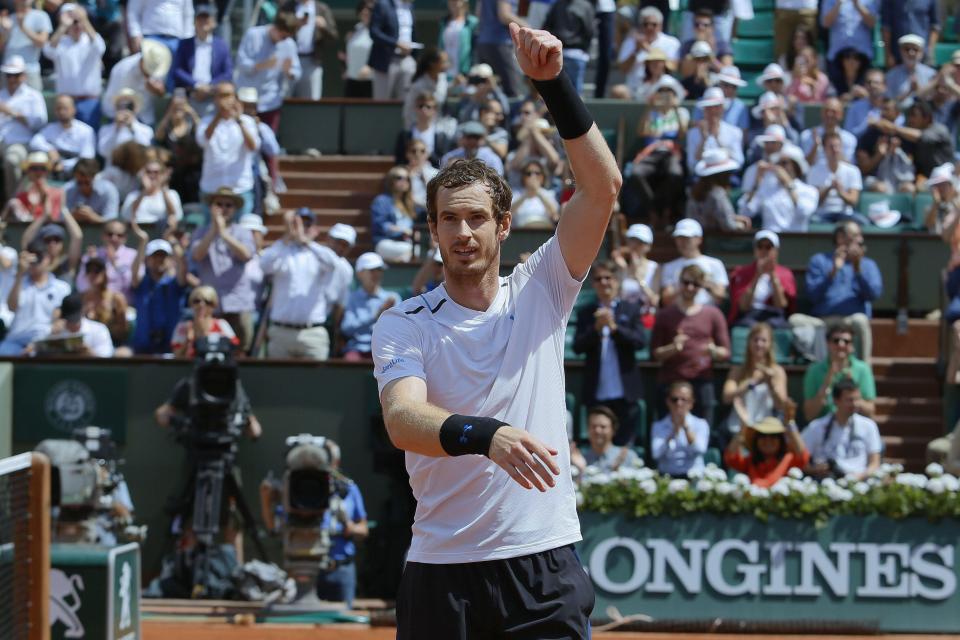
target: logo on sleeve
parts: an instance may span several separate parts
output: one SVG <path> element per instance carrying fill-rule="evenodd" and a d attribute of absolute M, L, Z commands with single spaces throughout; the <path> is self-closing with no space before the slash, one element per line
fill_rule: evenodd
<path fill-rule="evenodd" d="M 459 439 L 460 444 L 466 445 L 468 442 L 468 437 L 469 433 L 473 428 L 472 424 L 466 424 L 463 428 L 462 434 Z"/>
<path fill-rule="evenodd" d="M 397 365 L 405 361 L 401 358 L 394 358 L 384 365 L 381 369 L 381 373 L 385 373 Z"/>

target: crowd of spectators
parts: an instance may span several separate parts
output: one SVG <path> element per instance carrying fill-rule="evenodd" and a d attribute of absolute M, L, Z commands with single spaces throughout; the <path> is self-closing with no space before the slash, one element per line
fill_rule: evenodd
<path fill-rule="evenodd" d="M 604 452 L 640 443 L 664 473 L 681 474 L 701 464 L 709 447 L 720 447 L 728 465 L 762 479 L 796 465 L 817 474 L 867 471 L 880 447 L 873 416 L 871 309 L 884 287 L 877 263 L 868 256 L 864 231 L 909 223 L 941 236 L 952 250 L 947 289 L 960 300 L 960 199 L 953 162 L 960 100 L 960 56 L 934 64 L 945 21 L 930 1 L 899 5 L 883 0 L 775 0 L 773 57 L 755 78 L 738 67 L 736 30 L 754 16 L 749 2 L 693 2 L 674 20 L 667 2 L 533 1 L 523 17 L 512 0 L 449 0 L 436 42 L 419 42 L 413 4 L 404 0 L 360 0 L 354 26 L 341 37 L 331 7 L 317 0 L 270 1 L 271 18 L 244 30 L 235 47 L 222 27 L 222 7 L 191 0 L 12 3 L 0 13 L 0 126 L 4 220 L 27 223 L 19 247 L 0 246 L 0 355 L 65 351 L 106 357 L 139 354 L 193 355 L 193 340 L 216 333 L 232 341 L 245 356 L 369 359 L 371 326 L 400 297 L 382 281 L 392 262 L 420 265 L 405 294 L 418 294 L 442 283 L 442 260 L 424 228 L 427 185 L 440 168 L 460 158 L 477 158 L 501 173 L 513 188 L 513 227 L 552 230 L 575 183 L 547 110 L 516 65 L 508 22 L 549 27 L 564 43 L 564 68 L 579 90 L 646 105 L 623 161 L 624 182 L 609 257 L 590 272 L 596 301 L 578 307 L 572 349 L 586 359 L 582 404 L 602 407 L 588 415 L 591 459 L 621 464 L 631 456 Z M 322 98 L 325 73 L 343 75 L 345 96 L 402 101 L 402 131 L 389 145 L 396 159 L 370 206 L 370 247 L 347 223 L 329 226 L 307 207 L 281 210 L 278 132 L 284 98 Z M 798 313 L 798 285 L 791 270 L 778 262 L 782 232 L 803 232 L 819 222 L 834 228 L 834 251 L 811 255 L 804 276 L 806 313 Z M 638 352 L 646 348 L 658 366 L 655 419 L 647 442 L 637 443 Z M 754 262 L 734 268 L 702 252 L 704 233 L 754 232 Z M 787 397 L 785 374 L 771 355 L 782 331 L 809 362 L 802 399 Z M 865 195 L 929 194 L 932 203 L 918 219 L 880 199 L 861 207 Z M 947 311 L 952 335 L 948 379 L 960 382 L 960 312 Z M 672 235 L 678 257 L 661 265 L 647 257 L 659 232 Z M 713 365 L 739 357 L 719 395 Z M 85 225 L 100 225 L 102 243 L 83 247 Z M 747 332 L 745 353 L 734 354 L 730 329 Z M 337 48 L 342 68 L 324 70 L 325 49 Z M 797 406 L 810 426 L 799 436 L 792 416 Z M 758 86 L 756 101 L 737 96 L 750 83 Z M 884 56 L 872 35 L 879 21 Z M 267 243 L 271 215 L 279 237 Z M 82 334 L 83 346 L 63 337 Z"/>

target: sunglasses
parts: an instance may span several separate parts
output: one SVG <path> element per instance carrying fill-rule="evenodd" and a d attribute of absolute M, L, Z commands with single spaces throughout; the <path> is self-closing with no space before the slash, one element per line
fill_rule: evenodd
<path fill-rule="evenodd" d="M 646 27 L 655 27 L 660 26 L 661 22 L 649 21 L 645 21 L 641 23 L 641 26 Z"/>
<path fill-rule="evenodd" d="M 234 97 L 236 93 L 232 92 L 220 92 L 222 93 L 217 93 L 217 97 L 221 98 L 225 98 Z"/>
<path fill-rule="evenodd" d="M 105 230 L 104 235 L 108 237 L 114 237 L 121 238 L 126 236 L 126 232 L 114 232 L 106 231 Z"/>
<path fill-rule="evenodd" d="M 599 276 L 594 276 L 593 280 L 596 282 L 600 282 L 614 280 L 614 277 L 611 275 L 597 275 Z"/>
<path fill-rule="evenodd" d="M 132 102 L 121 102 L 117 104 L 117 110 L 122 110 L 133 111 L 135 104 Z"/>
<path fill-rule="evenodd" d="M 392 180 L 397 182 L 402 181 L 407 181 L 409 180 L 409 176 L 405 175 L 396 175 L 391 177 Z"/>
<path fill-rule="evenodd" d="M 195 298 L 190 302 L 191 306 L 202 304 L 209 306 L 215 306 L 215 304 L 212 300 L 204 298 Z"/>
<path fill-rule="evenodd" d="M 532 170 L 534 171 L 524 171 L 523 174 L 525 176 L 543 176 L 543 172 Z"/>
<path fill-rule="evenodd" d="M 433 110 L 437 107 L 433 104 L 420 104 L 419 106 L 418 104 L 418 109 L 425 110 Z"/>
<path fill-rule="evenodd" d="M 699 28 L 709 27 L 713 25 L 713 23 L 709 21 L 698 21 L 694 23 L 696 27 Z"/>
<path fill-rule="evenodd" d="M 232 201 L 213 201 L 211 206 L 215 206 L 226 209 L 236 209 L 236 204 Z"/>
<path fill-rule="evenodd" d="M 60 237 L 52 236 L 44 239 L 44 242 L 48 244 L 51 243 L 61 243 L 64 241 Z"/>
<path fill-rule="evenodd" d="M 773 249 L 773 247 L 772 243 L 766 242 L 761 242 L 756 245 L 756 249 L 763 251 L 768 251 L 772 249 Z"/>
<path fill-rule="evenodd" d="M 424 155 L 422 154 L 427 154 L 427 149 L 423 148 L 414 148 L 416 149 L 411 149 L 411 152 L 417 154 Z"/>
<path fill-rule="evenodd" d="M 690 400 L 684 397 L 676 396 L 672 396 L 668 399 L 670 403 L 675 404 L 686 403 L 690 401 Z"/>
<path fill-rule="evenodd" d="M 852 339 L 837 337 L 831 340 L 832 344 L 840 346 L 845 346 L 850 345 L 854 342 Z"/>
<path fill-rule="evenodd" d="M 104 273 L 105 269 L 97 265 L 95 266 L 86 266 L 85 272 L 89 274 L 95 274 Z"/>
<path fill-rule="evenodd" d="M 684 287 L 691 287 L 700 288 L 701 284 L 698 282 L 690 280 L 684 279 L 685 280 L 681 280 L 681 285 Z"/>

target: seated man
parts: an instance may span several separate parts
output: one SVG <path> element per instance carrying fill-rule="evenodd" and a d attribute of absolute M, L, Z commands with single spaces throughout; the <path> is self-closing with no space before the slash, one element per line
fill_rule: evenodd
<path fill-rule="evenodd" d="M 897 42 L 901 56 L 902 63 L 886 71 L 887 95 L 902 104 L 910 98 L 915 97 L 918 90 L 928 84 L 936 76 L 936 70 L 922 62 L 926 43 L 925 39 L 919 35 L 913 34 L 908 34 L 900 37 Z"/>
<path fill-rule="evenodd" d="M 705 149 L 718 147 L 726 150 L 730 158 L 737 162 L 740 167 L 744 165 L 743 144 L 743 130 L 723 120 L 726 99 L 722 89 L 718 87 L 711 87 L 704 92 L 702 99 L 696 103 L 697 107 L 703 110 L 703 120 L 692 123 L 687 133 L 686 144 L 686 156 L 688 172 L 692 174 Z"/>
<path fill-rule="evenodd" d="M 856 222 L 850 221 L 837 226 L 834 232 L 834 253 L 825 252 L 813 255 L 809 261 L 806 277 L 806 293 L 812 305 L 812 315 L 794 314 L 789 320 L 794 329 L 803 326 L 823 327 L 831 321 L 842 320 L 849 322 L 860 341 L 862 359 L 869 364 L 872 353 L 872 333 L 870 325 L 872 314 L 872 302 L 882 294 L 882 275 L 876 262 L 866 256 L 866 246 L 860 226 Z"/>
<path fill-rule="evenodd" d="M 153 128 L 137 120 L 137 115 L 140 111 L 142 103 L 140 96 L 131 89 L 124 88 L 114 96 L 112 115 L 115 121 L 101 127 L 98 133 L 97 152 L 104 160 L 107 166 L 111 166 L 113 150 L 130 140 L 147 147 L 153 143 L 154 135 Z"/>
<path fill-rule="evenodd" d="M 731 273 L 730 282 L 731 303 L 728 320 L 731 325 L 749 327 L 759 322 L 765 322 L 776 328 L 788 328 L 787 315 L 796 303 L 796 284 L 792 271 L 778 263 L 780 240 L 775 231 L 761 230 L 755 234 L 753 242 L 755 262 L 739 266 Z"/>
<path fill-rule="evenodd" d="M 842 102 L 837 98 L 830 98 L 824 101 L 822 111 L 822 124 L 803 131 L 800 137 L 800 145 L 806 155 L 807 162 L 812 166 L 824 159 L 824 151 L 823 147 L 825 135 L 829 133 L 837 133 L 840 137 L 842 153 L 840 157 L 843 161 L 854 162 L 857 143 L 857 138 L 850 132 L 842 128 L 844 107 Z"/>
<path fill-rule="evenodd" d="M 54 112 L 57 120 L 46 125 L 31 139 L 30 149 L 34 151 L 46 151 L 52 166 L 52 177 L 58 180 L 64 180 L 69 176 L 80 159 L 96 159 L 96 135 L 93 127 L 75 118 L 76 109 L 73 97 L 66 95 L 58 95 L 54 103 Z"/>
<path fill-rule="evenodd" d="M 635 354 L 647 342 L 641 318 L 642 312 L 640 305 L 622 300 L 619 295 L 620 287 L 615 264 L 599 262 L 593 265 L 590 271 L 597 302 L 578 307 L 573 348 L 576 353 L 586 356 L 580 401 L 587 406 L 602 404 L 617 416 L 617 422 L 621 427 L 617 434 L 617 445 L 632 444 L 636 402 L 641 396 L 642 390 L 636 369 Z"/>
<path fill-rule="evenodd" d="M 26 70 L 23 58 L 17 54 L 8 57 L 0 68 L 4 76 L 4 84 L 0 91 L 0 139 L 2 146 L 4 199 L 8 199 L 14 196 L 22 174 L 22 164 L 27 158 L 29 144 L 33 136 L 47 121 L 47 111 L 45 101 L 41 93 L 26 84 Z"/>
<path fill-rule="evenodd" d="M 52 323 L 50 332 L 47 338 L 55 338 L 75 334 L 82 334 L 83 346 L 81 350 L 72 352 L 71 355 L 105 358 L 113 357 L 114 349 L 109 330 L 104 324 L 84 317 L 83 310 L 83 296 L 79 293 L 73 293 L 64 298 L 60 307 L 60 317 Z"/>
<path fill-rule="evenodd" d="M 487 130 L 482 123 L 475 121 L 464 123 L 460 129 L 459 143 L 458 147 L 445 154 L 441 159 L 440 166 L 442 168 L 454 160 L 464 158 L 468 159 L 477 158 L 502 175 L 504 171 L 504 165 L 500 158 L 486 143 Z"/>
<path fill-rule="evenodd" d="M 859 392 L 858 401 L 858 411 L 871 418 L 875 413 L 876 384 L 870 366 L 853 355 L 853 332 L 846 324 L 838 323 L 830 326 L 827 336 L 828 348 L 828 357 L 809 366 L 804 377 L 804 414 L 808 421 L 821 417 L 834 410 L 832 390 L 840 379 L 851 379 L 857 386 Z"/>
<path fill-rule="evenodd" d="M 344 355 L 344 359 L 355 361 L 371 358 L 371 346 L 373 327 L 381 314 L 401 301 L 399 295 L 394 292 L 385 291 L 381 286 L 386 265 L 380 255 L 373 252 L 367 252 L 358 257 L 355 266 L 356 277 L 361 286 L 350 293 L 339 331 L 347 341 Z"/>
<path fill-rule="evenodd" d="M 0 356 L 20 356 L 31 342 L 48 334 L 53 322 L 58 316 L 61 302 L 70 292 L 70 285 L 54 277 L 50 272 L 51 258 L 46 252 L 42 242 L 36 241 L 20 254 L 15 277 L 7 299 L 9 310 L 14 313 L 14 318 L 0 347 Z"/>
<path fill-rule="evenodd" d="M 680 273 L 688 265 L 695 264 L 700 267 L 705 275 L 703 287 L 697 291 L 696 302 L 700 304 L 720 304 L 727 296 L 728 277 L 726 268 L 720 260 L 700 253 L 703 239 L 703 230 L 701 225 L 693 219 L 682 219 L 674 227 L 673 236 L 674 242 L 680 257 L 662 265 L 658 272 L 659 279 L 658 288 L 663 306 L 670 304 L 676 296 L 679 290 Z"/>
<path fill-rule="evenodd" d="M 608 407 L 601 405 L 590 407 L 587 413 L 587 431 L 590 447 L 583 454 L 585 464 L 597 467 L 600 471 L 607 472 L 615 471 L 622 466 L 630 467 L 635 465 L 639 460 L 637 454 L 628 446 L 621 447 L 613 444 L 614 436 L 618 433 L 619 422 L 616 414 Z"/>
<path fill-rule="evenodd" d="M 811 167 L 806 182 L 819 190 L 819 204 L 815 216 L 816 221 L 834 223 L 848 218 L 861 219 L 861 215 L 855 212 L 863 186 L 861 174 L 856 166 L 844 160 L 840 135 L 835 131 L 829 131 L 822 136 L 823 159 Z"/>
<path fill-rule="evenodd" d="M 124 221 L 113 219 L 106 222 L 102 228 L 102 245 L 94 249 L 92 255 L 90 249 L 83 258 L 78 274 L 76 284 L 78 291 L 85 292 L 90 286 L 86 273 L 86 264 L 93 257 L 98 258 L 104 262 L 108 289 L 123 294 L 129 302 L 133 300 L 133 264 L 137 254 L 137 250 L 126 245 L 127 235 L 127 227 Z"/>
<path fill-rule="evenodd" d="M 693 389 L 689 383 L 680 381 L 669 386 L 667 400 L 669 413 L 652 425 L 651 432 L 651 454 L 660 473 L 676 477 L 686 477 L 692 471 L 701 471 L 704 467 L 703 455 L 707 452 L 710 435 L 710 424 L 706 421 L 691 414 L 694 400 Z"/>
<path fill-rule="evenodd" d="M 947 127 L 935 121 L 933 107 L 927 100 L 918 99 L 913 101 L 905 113 L 906 119 L 905 127 L 883 119 L 873 124 L 883 133 L 900 138 L 906 151 L 912 155 L 917 179 L 917 189 L 922 188 L 924 182 L 931 174 L 934 168 L 943 164 L 954 161 L 954 141 Z"/>
<path fill-rule="evenodd" d="M 866 479 L 879 467 L 883 445 L 877 424 L 871 419 L 860 414 L 860 390 L 853 380 L 844 377 L 834 385 L 831 394 L 835 407 L 830 413 L 810 422 L 801 434 L 810 455 L 810 463 L 804 472 L 817 478 L 833 477 L 837 478 L 851 475 L 858 480 Z"/>
<path fill-rule="evenodd" d="M 98 162 L 94 159 L 82 158 L 75 163 L 73 170 L 73 179 L 64 186 L 66 207 L 78 221 L 88 223 L 101 223 L 117 218 L 119 211 L 119 193 L 116 186 L 111 182 L 98 176 L 100 170 Z"/>
<path fill-rule="evenodd" d="M 867 120 L 859 137 L 856 153 L 856 163 L 861 172 L 866 190 L 885 193 L 902 192 L 914 193 L 916 173 L 913 159 L 907 154 L 903 141 L 895 132 L 896 123 L 901 117 L 897 103 L 894 99 L 882 97 L 877 115 Z"/>

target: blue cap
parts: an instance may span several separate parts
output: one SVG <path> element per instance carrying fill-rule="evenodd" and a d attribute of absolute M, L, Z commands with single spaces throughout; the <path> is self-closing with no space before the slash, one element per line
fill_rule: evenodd
<path fill-rule="evenodd" d="M 314 212 L 308 207 L 301 207 L 297 209 L 296 214 L 298 217 L 308 219 L 312 223 L 316 222 L 316 216 Z"/>
<path fill-rule="evenodd" d="M 203 2 L 205 3 L 200 3 L 195 6 L 194 11 L 195 15 L 207 15 L 216 16 L 217 14 L 216 10 L 212 4 Z"/>

